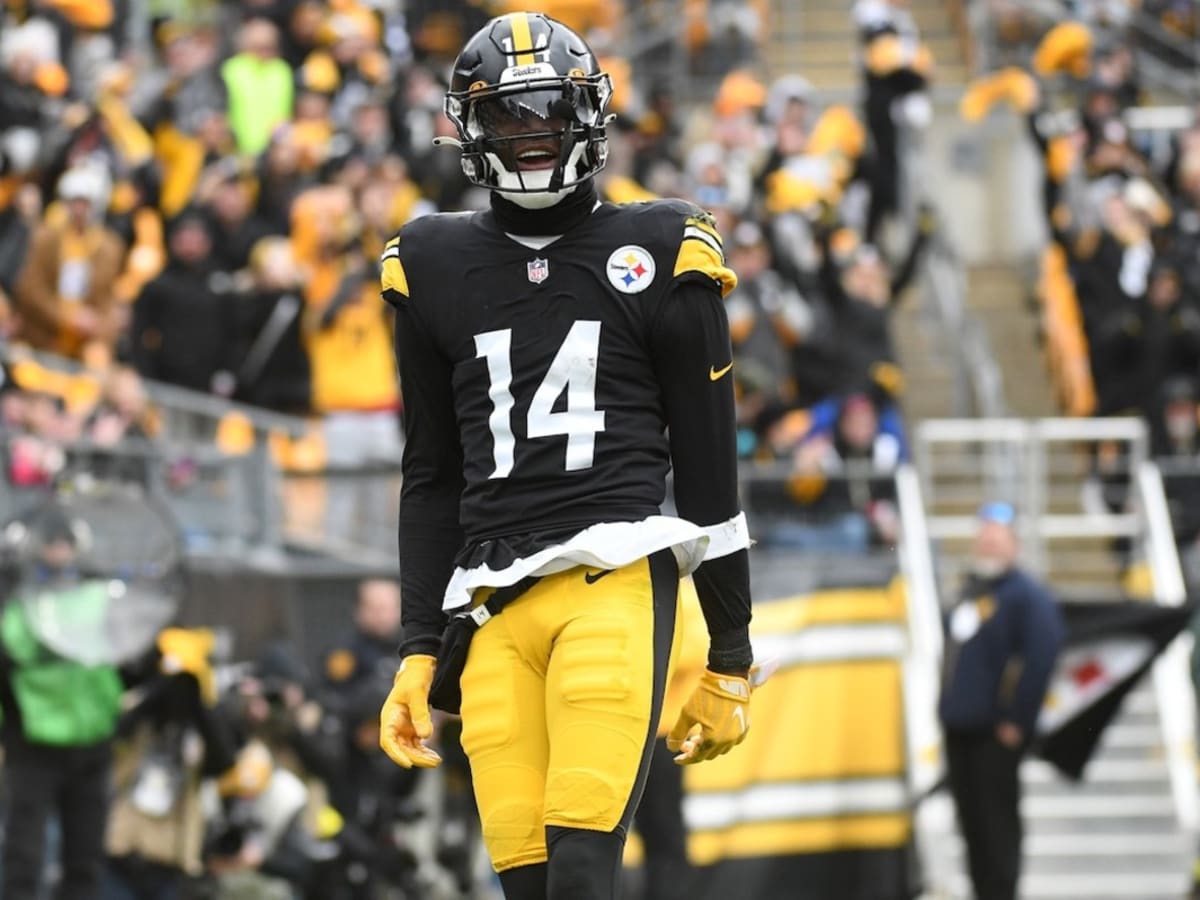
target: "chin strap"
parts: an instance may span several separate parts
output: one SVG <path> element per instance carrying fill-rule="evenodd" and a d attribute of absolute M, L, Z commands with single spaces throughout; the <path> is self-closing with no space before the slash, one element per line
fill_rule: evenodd
<path fill-rule="evenodd" d="M 554 101 L 547 110 L 551 117 L 561 118 L 568 123 L 562 135 L 559 160 L 548 186 L 548 191 L 554 194 L 562 189 L 565 178 L 565 170 L 577 142 L 575 127 L 580 124 L 574 105 L 564 98 Z"/>

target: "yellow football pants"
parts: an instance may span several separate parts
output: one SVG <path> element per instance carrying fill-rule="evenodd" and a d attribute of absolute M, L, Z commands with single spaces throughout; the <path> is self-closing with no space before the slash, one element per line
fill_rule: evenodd
<path fill-rule="evenodd" d="M 475 633 L 462 677 L 462 745 L 469 758 L 485 844 L 497 872 L 547 861 L 546 826 L 607 832 L 627 830 L 643 788 L 669 670 L 677 620 L 678 569 L 672 553 L 664 551 L 614 571 L 577 568 L 544 578 Z"/>

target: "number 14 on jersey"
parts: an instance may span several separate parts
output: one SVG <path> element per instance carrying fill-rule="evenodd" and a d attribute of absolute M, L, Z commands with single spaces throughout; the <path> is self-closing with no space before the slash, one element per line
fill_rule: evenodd
<path fill-rule="evenodd" d="M 530 403 L 525 433 L 530 439 L 566 435 L 565 471 L 586 470 L 593 465 L 596 435 L 605 429 L 605 413 L 596 408 L 595 396 L 601 325 L 600 321 L 580 320 L 573 323 Z M 502 329 L 475 335 L 476 358 L 486 359 L 489 378 L 489 398 L 492 404 L 489 425 L 494 444 L 493 455 L 495 468 L 490 478 L 505 478 L 510 475 L 514 464 L 516 441 L 512 426 L 512 416 L 515 403 L 511 390 L 513 374 L 511 353 L 512 329 Z M 566 410 L 554 412 L 554 405 L 566 390 Z"/>

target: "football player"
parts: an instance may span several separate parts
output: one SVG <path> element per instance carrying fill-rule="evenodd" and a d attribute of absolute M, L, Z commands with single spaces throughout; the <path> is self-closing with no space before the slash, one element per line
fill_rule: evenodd
<path fill-rule="evenodd" d="M 585 41 L 562 24 L 540 14 L 514 13 L 493 20 L 471 38 L 456 61 L 445 109 L 459 133 L 463 168 L 469 180 L 492 190 L 489 210 L 425 217 L 408 224 L 381 255 L 383 295 L 396 309 L 396 350 L 405 401 L 406 436 L 399 531 L 404 630 L 400 668 L 382 715 L 382 746 L 398 765 L 433 766 L 429 688 L 465 656 L 461 677 L 462 743 L 470 761 L 485 842 L 508 900 L 610 900 L 616 896 L 624 839 L 644 784 L 669 669 L 681 573 L 693 573 L 709 634 L 708 667 L 669 736 L 678 763 L 691 763 L 724 754 L 743 739 L 750 724 L 748 533 L 738 502 L 731 347 L 722 297 L 736 284 L 710 216 L 684 201 L 659 201 L 621 206 L 599 202 L 592 178 L 606 163 L 606 107 L 612 87 Z M 676 516 L 660 515 L 669 468 L 674 468 Z M 466 622 L 475 630 L 468 647 L 439 637 Z"/>

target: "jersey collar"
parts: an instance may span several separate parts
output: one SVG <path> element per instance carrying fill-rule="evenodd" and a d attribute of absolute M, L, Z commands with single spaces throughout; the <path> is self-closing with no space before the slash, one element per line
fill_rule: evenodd
<path fill-rule="evenodd" d="M 511 236 L 534 237 L 561 236 L 586 220 L 598 205 L 594 182 L 589 179 L 552 207 L 535 210 L 527 209 L 503 198 L 496 192 L 491 193 L 491 211 L 500 229 Z"/>

